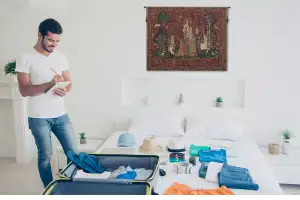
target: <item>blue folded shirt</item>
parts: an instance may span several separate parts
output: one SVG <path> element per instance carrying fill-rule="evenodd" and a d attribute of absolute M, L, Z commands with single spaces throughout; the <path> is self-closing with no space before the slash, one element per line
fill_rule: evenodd
<path fill-rule="evenodd" d="M 248 169 L 230 165 L 224 164 L 220 173 L 218 173 L 219 187 L 224 186 L 228 187 L 226 188 L 237 189 L 253 190 L 257 190 L 260 188 L 259 187 L 253 180 Z"/>
<path fill-rule="evenodd" d="M 198 152 L 199 160 L 201 163 L 208 162 L 206 163 L 210 162 L 227 163 L 226 152 L 226 150 L 224 149 L 221 149 L 217 150 L 199 150 Z"/>

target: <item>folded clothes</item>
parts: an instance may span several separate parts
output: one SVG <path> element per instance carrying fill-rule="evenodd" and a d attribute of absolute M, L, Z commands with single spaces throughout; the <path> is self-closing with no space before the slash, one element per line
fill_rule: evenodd
<path fill-rule="evenodd" d="M 215 189 L 194 189 L 187 185 L 178 183 L 179 182 L 174 182 L 164 193 L 164 195 L 234 195 L 234 193 L 229 189 L 225 186 Z"/>
<path fill-rule="evenodd" d="M 254 190 L 258 190 L 259 188 L 259 186 L 254 182 L 248 169 L 240 167 L 224 164 L 221 171 L 218 175 L 219 182 L 219 186 L 225 186 L 229 188 L 236 189 Z"/>
<path fill-rule="evenodd" d="M 214 162 L 223 163 L 227 163 L 226 152 L 226 150 L 224 149 L 221 149 L 217 150 L 199 150 L 198 154 L 199 156 L 199 161 L 202 162 Z"/>
<path fill-rule="evenodd" d="M 73 178 L 74 181 L 80 179 L 108 179 L 111 173 L 106 171 L 101 174 L 99 173 L 86 173 L 82 170 L 78 170 Z"/>
<path fill-rule="evenodd" d="M 180 157 L 184 158 L 185 156 L 185 154 L 183 153 L 172 153 L 168 156 L 171 158 L 172 157 Z"/>
<path fill-rule="evenodd" d="M 211 147 L 211 150 L 215 150 L 226 149 L 226 154 L 227 158 L 237 158 L 238 156 L 238 152 L 236 151 L 233 150 L 235 149 L 221 148 L 215 147 Z"/>
<path fill-rule="evenodd" d="M 121 166 L 117 169 L 115 170 L 111 173 L 109 178 L 112 179 L 121 179 L 138 180 L 146 180 L 151 176 L 152 172 L 152 170 L 148 170 L 144 168 L 139 168 L 133 169 L 129 166 L 125 167 L 126 166 Z"/>
<path fill-rule="evenodd" d="M 176 158 L 169 158 L 170 163 L 181 162 L 185 162 L 185 159 L 183 158 L 178 158 L 174 157 Z"/>
<path fill-rule="evenodd" d="M 224 164 L 223 163 L 211 162 L 209 164 L 208 162 L 207 170 L 205 178 L 205 180 L 209 182 L 218 183 L 218 175 L 221 171 Z"/>
<path fill-rule="evenodd" d="M 208 146 L 198 146 L 191 144 L 190 147 L 190 155 L 192 156 L 196 156 L 200 155 L 198 154 L 199 150 L 210 150 L 210 147 Z"/>
<path fill-rule="evenodd" d="M 185 148 L 179 149 L 173 149 L 167 148 L 167 151 L 170 152 L 177 153 L 184 152 L 187 150 Z"/>

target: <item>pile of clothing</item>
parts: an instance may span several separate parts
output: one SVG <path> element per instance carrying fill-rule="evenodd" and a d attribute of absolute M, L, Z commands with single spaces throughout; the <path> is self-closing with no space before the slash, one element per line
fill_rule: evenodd
<path fill-rule="evenodd" d="M 179 153 L 170 153 L 169 155 L 169 159 L 170 163 L 185 162 L 185 154 L 183 153 L 177 152 Z"/>
<path fill-rule="evenodd" d="M 78 180 L 86 178 L 89 179 L 116 179 L 135 180 L 146 180 L 151 176 L 152 172 L 152 170 L 148 170 L 144 168 L 139 168 L 133 169 L 129 166 L 125 167 L 126 166 L 120 166 L 115 170 L 111 172 L 107 171 L 105 171 L 102 173 L 87 173 L 82 170 L 78 170 L 73 178 L 73 180 Z"/>
<path fill-rule="evenodd" d="M 254 182 L 248 169 L 236 166 L 230 165 L 227 162 L 226 149 L 218 149 L 209 150 L 199 150 L 198 152 L 199 160 L 201 164 L 199 171 L 199 177 L 204 179 L 210 182 L 218 183 L 220 187 L 225 186 L 228 188 L 235 189 L 258 190 L 259 186 Z"/>
<path fill-rule="evenodd" d="M 152 171 L 151 169 L 139 168 L 133 169 L 129 166 L 120 166 L 116 169 L 111 171 L 108 170 L 103 166 L 99 163 L 95 156 L 86 154 L 87 153 L 81 152 L 77 154 L 71 151 L 70 150 L 67 154 L 68 157 L 74 164 L 78 169 L 73 177 L 73 180 L 92 179 L 115 179 L 138 180 L 146 180 L 152 175 Z"/>
<path fill-rule="evenodd" d="M 170 154 L 169 155 L 169 159 L 170 163 L 180 163 L 185 162 L 185 153 L 186 151 L 185 146 L 183 141 L 179 139 L 172 139 L 174 140 L 169 140 L 169 142 L 167 146 L 167 150 Z"/>

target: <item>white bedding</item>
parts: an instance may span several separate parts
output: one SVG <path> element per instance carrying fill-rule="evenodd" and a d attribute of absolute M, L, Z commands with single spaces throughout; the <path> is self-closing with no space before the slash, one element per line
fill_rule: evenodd
<path fill-rule="evenodd" d="M 226 145 L 229 149 L 229 155 L 227 159 L 229 165 L 233 165 L 248 168 L 254 181 L 259 185 L 259 191 L 231 189 L 236 194 L 241 194 L 246 195 L 250 194 L 265 195 L 283 194 L 283 193 L 277 181 L 270 168 L 267 164 L 263 156 L 260 152 L 255 142 L 247 138 L 241 141 L 235 142 L 220 140 L 211 140 L 200 138 L 184 138 L 187 148 L 190 144 L 199 145 L 209 145 L 211 144 L 216 146 L 221 145 Z M 169 165 L 160 165 L 160 168 L 166 169 L 167 175 L 163 177 L 159 177 L 155 189 L 157 193 L 161 194 L 176 181 L 187 185 L 197 189 L 219 188 L 217 184 L 208 182 L 203 179 L 196 176 L 184 174 L 175 174 L 171 169 Z M 96 152 L 97 153 L 112 151 L 112 148 L 117 148 L 118 135 L 127 131 L 117 131 L 110 136 Z M 127 154 L 142 154 L 137 150 L 143 142 L 143 136 L 137 136 L 135 146 L 124 151 Z M 156 138 L 157 142 L 165 148 L 171 138 L 165 137 Z M 158 155 L 160 156 L 160 161 L 168 160 L 168 152 L 166 151 Z M 123 152 L 122 148 L 118 148 L 114 153 L 119 152 L 119 153 Z M 186 155 L 186 159 L 188 159 L 189 149 L 187 149 Z"/>

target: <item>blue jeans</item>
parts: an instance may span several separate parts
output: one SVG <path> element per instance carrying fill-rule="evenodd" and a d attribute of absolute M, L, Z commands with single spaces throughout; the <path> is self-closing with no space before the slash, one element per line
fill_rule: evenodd
<path fill-rule="evenodd" d="M 42 181 L 45 188 L 53 179 L 51 165 L 50 163 L 52 154 L 52 148 L 51 131 L 56 136 L 63 148 L 65 155 L 70 150 L 77 153 L 77 145 L 76 138 L 74 133 L 72 124 L 67 113 L 65 115 L 55 118 L 28 118 L 29 126 L 34 137 L 38 152 L 38 170 Z"/>

